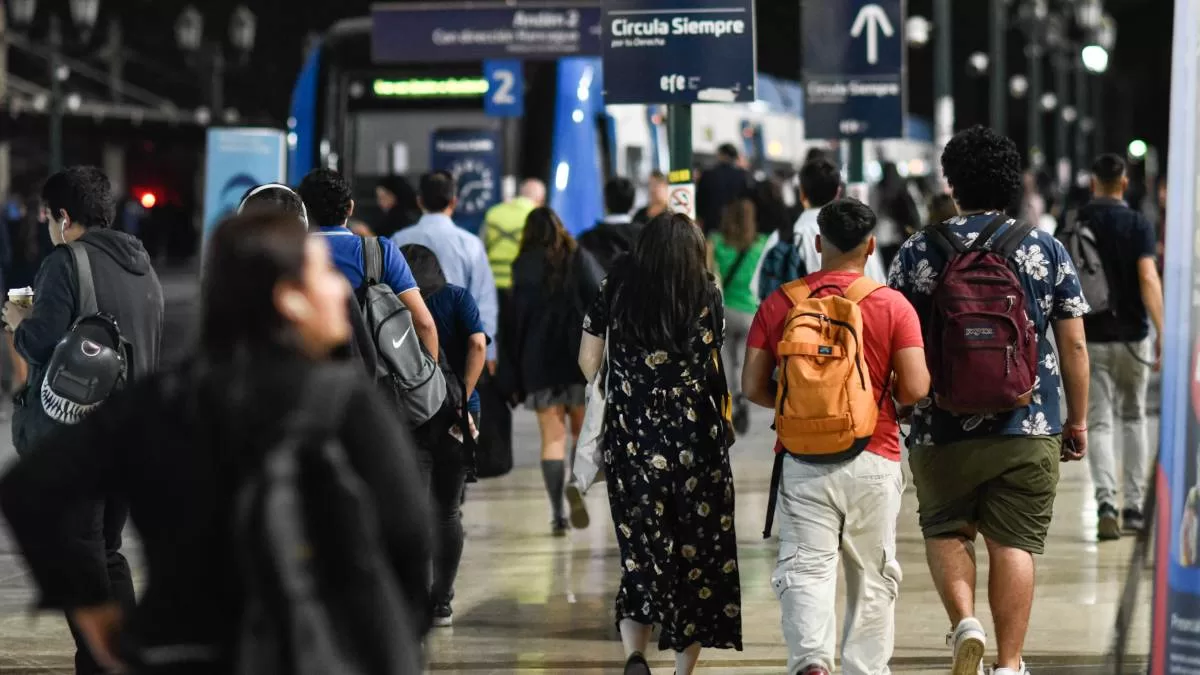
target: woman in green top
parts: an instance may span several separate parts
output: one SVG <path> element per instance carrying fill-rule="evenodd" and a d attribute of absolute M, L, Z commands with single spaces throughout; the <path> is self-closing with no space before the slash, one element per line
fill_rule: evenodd
<path fill-rule="evenodd" d="M 721 281 L 725 307 L 726 336 L 723 347 L 723 355 L 729 387 L 734 397 L 733 421 L 736 432 L 743 434 L 749 429 L 749 407 L 741 391 L 741 369 L 747 335 L 760 302 L 751 290 L 751 283 L 765 247 L 767 236 L 758 234 L 755 204 L 748 198 L 741 198 L 729 204 L 723 213 L 720 230 L 712 235 L 708 245 L 710 267 Z"/>

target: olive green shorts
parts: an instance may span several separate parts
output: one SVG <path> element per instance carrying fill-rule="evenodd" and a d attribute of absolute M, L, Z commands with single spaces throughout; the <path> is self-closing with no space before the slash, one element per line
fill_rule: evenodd
<path fill-rule="evenodd" d="M 999 436 L 968 440 L 946 445 L 914 447 L 910 454 L 910 463 L 918 498 L 920 527 L 926 539 L 961 534 L 972 536 L 975 530 L 995 543 L 1037 554 L 1043 553 L 1057 489 L 1062 439 L 1056 436 Z"/>

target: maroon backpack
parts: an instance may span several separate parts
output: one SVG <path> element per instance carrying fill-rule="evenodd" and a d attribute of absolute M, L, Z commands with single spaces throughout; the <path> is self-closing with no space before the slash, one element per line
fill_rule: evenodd
<path fill-rule="evenodd" d="M 989 240 L 1009 219 L 1003 213 L 988 224 L 969 248 L 944 224 L 927 228 L 928 239 L 945 253 L 947 262 L 932 296 L 933 308 L 926 337 L 926 358 L 932 377 L 936 406 L 955 414 L 974 415 L 1005 412 L 1028 406 L 1034 394 L 1039 358 L 1037 329 L 1028 313 L 1024 288 L 1011 256 L 1034 227 L 1017 221 L 989 245 Z"/>

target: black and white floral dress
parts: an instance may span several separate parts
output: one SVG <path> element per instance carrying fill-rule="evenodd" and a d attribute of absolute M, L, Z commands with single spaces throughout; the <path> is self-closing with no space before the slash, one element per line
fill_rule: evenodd
<path fill-rule="evenodd" d="M 611 511 L 621 555 L 622 577 L 616 600 L 616 618 L 661 625 L 659 648 L 681 651 L 698 642 L 704 648 L 742 648 L 740 581 L 734 523 L 734 485 L 719 412 L 708 388 L 707 375 L 715 351 L 719 355 L 724 330 L 706 308 L 695 322 L 691 355 L 644 350 L 623 340 L 620 325 L 610 327 L 608 397 L 603 456 Z M 602 291 L 584 321 L 584 330 L 603 339 L 609 326 L 608 293 Z"/>

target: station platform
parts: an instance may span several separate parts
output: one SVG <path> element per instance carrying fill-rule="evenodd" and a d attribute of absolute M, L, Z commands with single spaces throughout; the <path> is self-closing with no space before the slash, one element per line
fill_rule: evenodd
<path fill-rule="evenodd" d="M 596 486 L 587 497 L 592 516 L 591 527 L 562 538 L 551 538 L 548 507 L 540 476 L 537 427 L 532 414 L 522 410 L 514 417 L 517 468 L 509 475 L 470 487 L 465 507 L 466 547 L 458 582 L 453 628 L 434 629 L 429 641 L 430 673 L 482 675 L 508 673 L 620 673 L 623 653 L 612 619 L 619 560 L 603 485 Z M 1025 655 L 1033 675 L 1111 674 L 1102 664 L 1109 647 L 1117 602 L 1128 570 L 1133 539 L 1098 546 L 1095 540 L 1095 508 L 1085 464 L 1065 466 L 1047 553 L 1038 560 L 1038 587 Z M 779 607 L 769 583 L 778 544 L 761 540 L 771 466 L 769 412 L 755 412 L 752 433 L 738 441 L 732 453 L 737 493 L 737 525 L 743 589 L 744 652 L 706 650 L 701 657 L 699 672 L 736 674 L 783 673 L 786 659 L 779 622 Z M 916 515 L 915 493 L 908 487 L 899 526 L 899 558 L 905 570 L 897 610 L 897 642 L 892 665 L 893 673 L 941 675 L 949 671 L 948 649 L 943 645 L 948 623 L 927 571 Z M 0 534 L 0 673 L 71 673 L 72 646 L 63 618 L 56 615 L 30 616 L 30 582 L 8 537 Z M 1139 655 L 1127 672 L 1143 672 L 1149 643 L 1150 571 L 1146 569 L 1130 653 Z M 671 653 L 649 654 L 655 672 L 672 673 Z M 7 463 L 11 457 L 8 422 L 0 426 L 0 462 Z M 985 575 L 981 569 L 978 613 L 989 630 Z M 986 547 L 979 546 L 980 560 L 986 566 Z M 138 558 L 135 542 L 130 552 L 135 565 Z"/>

